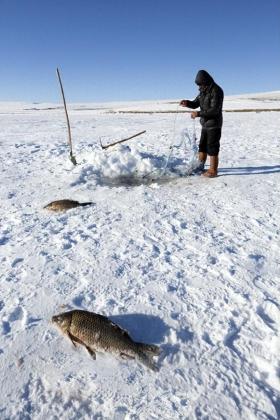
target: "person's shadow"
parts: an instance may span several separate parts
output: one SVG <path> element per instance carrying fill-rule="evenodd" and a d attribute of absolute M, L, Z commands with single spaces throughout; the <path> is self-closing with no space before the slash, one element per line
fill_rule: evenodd
<path fill-rule="evenodd" d="M 276 165 L 272 166 L 258 166 L 254 167 L 250 166 L 246 167 L 239 167 L 223 168 L 219 168 L 219 174 L 224 176 L 243 175 L 253 175 L 264 174 L 279 173 L 280 171 L 280 165 Z"/>

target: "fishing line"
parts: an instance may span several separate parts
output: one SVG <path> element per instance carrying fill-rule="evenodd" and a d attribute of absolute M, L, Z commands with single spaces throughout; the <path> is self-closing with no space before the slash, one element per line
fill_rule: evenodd
<path fill-rule="evenodd" d="M 187 144 L 186 137 L 189 141 L 189 145 L 191 145 L 193 150 L 196 154 L 197 150 L 196 139 L 196 123 L 194 118 L 193 121 L 192 136 L 187 128 L 185 128 L 182 137 L 181 142 L 177 145 L 173 144 L 174 142 L 175 132 L 175 128 L 178 114 L 178 110 L 179 104 L 177 106 L 176 115 L 174 120 L 173 135 L 172 142 L 170 148 L 170 152 L 165 164 L 160 174 L 160 176 L 164 175 L 172 155 L 174 149 L 178 149 L 182 147 L 183 143 L 184 144 L 184 148 L 185 156 L 187 155 Z"/>
<path fill-rule="evenodd" d="M 169 146 L 170 152 L 166 160 L 166 162 L 162 170 L 160 171 L 160 168 L 157 168 L 149 172 L 142 177 L 144 179 L 155 173 L 159 171 L 161 172 L 159 172 L 158 176 L 159 176 L 163 175 L 165 171 L 168 164 L 170 158 L 172 154 L 173 148 L 172 144 L 174 143 L 176 126 L 177 122 L 178 113 L 179 107 L 180 104 L 178 103 L 176 108 L 174 120 L 173 120 L 172 139 L 171 146 Z"/>
<path fill-rule="evenodd" d="M 194 163 L 197 152 L 197 145 L 196 126 L 196 122 L 193 118 L 192 130 L 192 134 L 188 128 L 185 128 L 181 134 L 181 140 L 179 144 L 174 144 L 176 132 L 176 128 L 178 115 L 179 103 L 176 108 L 174 120 L 173 122 L 172 137 L 171 145 L 169 147 L 169 153 L 162 168 L 157 168 L 149 172 L 142 177 L 143 179 L 147 178 L 151 175 L 157 173 L 158 178 L 164 175 L 165 173 L 173 153 L 174 149 L 180 149 L 184 144 L 184 154 L 186 157 L 190 147 L 191 146 L 193 154 L 193 158 L 189 162 L 190 164 Z M 186 171 L 187 175 L 190 171 Z"/>
<path fill-rule="evenodd" d="M 180 104 L 178 103 L 176 108 L 174 121 L 173 126 L 172 144 L 173 144 L 175 136 L 175 131 L 177 122 L 178 112 Z"/>

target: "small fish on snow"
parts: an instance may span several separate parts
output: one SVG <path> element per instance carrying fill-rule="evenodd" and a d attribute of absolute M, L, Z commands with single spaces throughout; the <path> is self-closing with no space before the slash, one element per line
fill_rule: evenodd
<path fill-rule="evenodd" d="M 106 317 L 98 314 L 82 310 L 73 310 L 56 315 L 52 317 L 52 323 L 56 325 L 71 341 L 73 345 L 80 344 L 86 348 L 95 361 L 97 352 L 108 352 L 124 359 L 134 359 L 138 361 L 154 371 L 158 371 L 158 367 L 154 363 L 153 356 L 158 356 L 160 352 L 159 346 L 135 342 L 129 335 L 127 331 L 123 329 Z"/>
<path fill-rule="evenodd" d="M 93 205 L 95 203 L 89 202 L 87 202 L 81 203 L 77 201 L 73 200 L 65 199 L 60 200 L 54 201 L 44 206 L 44 209 L 50 210 L 55 212 L 68 210 L 74 208 L 81 206 Z"/>

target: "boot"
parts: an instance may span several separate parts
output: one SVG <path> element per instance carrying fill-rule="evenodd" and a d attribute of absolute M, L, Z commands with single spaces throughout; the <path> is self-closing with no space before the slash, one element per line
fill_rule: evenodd
<path fill-rule="evenodd" d="M 199 152 L 198 156 L 199 160 L 203 166 L 203 168 L 207 159 L 207 153 L 203 152 Z"/>
<path fill-rule="evenodd" d="M 195 174 L 201 174 L 206 171 L 205 170 L 204 168 L 207 157 L 207 153 L 201 152 L 199 152 L 198 156 L 199 164 L 195 170 L 192 172 Z"/>
<path fill-rule="evenodd" d="M 219 160 L 218 159 L 218 155 L 216 156 L 210 156 L 210 168 L 204 174 L 203 172 L 203 176 L 211 178 L 216 177 L 217 177 L 218 164 Z"/>

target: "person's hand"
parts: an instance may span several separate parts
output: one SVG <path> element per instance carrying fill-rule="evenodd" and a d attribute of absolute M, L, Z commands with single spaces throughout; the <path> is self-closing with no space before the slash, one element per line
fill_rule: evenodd
<path fill-rule="evenodd" d="M 181 100 L 179 105 L 185 107 L 189 106 L 187 105 L 188 101 L 186 100 Z"/>
<path fill-rule="evenodd" d="M 192 113 L 191 111 L 191 118 L 194 119 L 198 117 L 198 112 L 197 111 L 193 111 Z"/>

